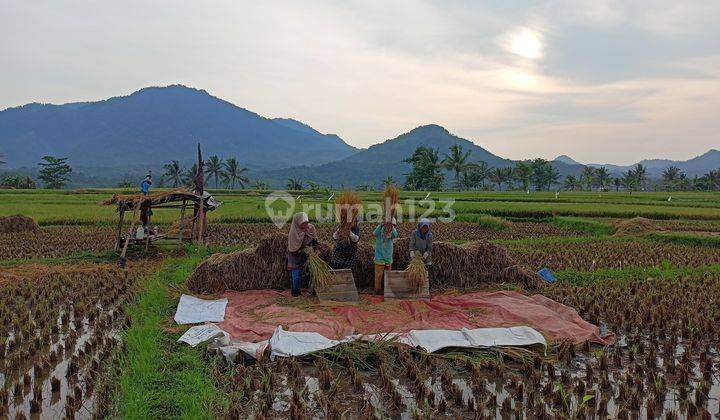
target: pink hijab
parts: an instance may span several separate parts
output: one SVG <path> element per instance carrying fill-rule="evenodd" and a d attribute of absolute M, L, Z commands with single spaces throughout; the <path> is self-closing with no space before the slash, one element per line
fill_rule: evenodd
<path fill-rule="evenodd" d="M 301 224 L 309 221 L 308 215 L 304 212 L 294 214 L 292 221 L 288 238 L 288 251 L 295 252 L 299 251 L 304 245 L 306 237 L 311 240 L 316 238 L 316 231 L 314 225 L 309 224 L 304 232 L 300 227 Z"/>

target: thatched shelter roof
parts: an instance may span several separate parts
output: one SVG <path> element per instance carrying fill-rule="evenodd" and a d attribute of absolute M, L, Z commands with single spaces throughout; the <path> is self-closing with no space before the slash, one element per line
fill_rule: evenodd
<path fill-rule="evenodd" d="M 176 203 L 184 201 L 191 202 L 199 205 L 202 201 L 206 210 L 211 211 L 218 207 L 220 203 L 207 193 L 204 193 L 202 198 L 194 193 L 187 190 L 178 189 L 174 190 L 151 193 L 150 195 L 137 194 L 123 195 L 115 194 L 110 199 L 103 201 L 102 205 L 116 205 L 122 207 L 126 210 L 133 210 L 137 207 L 144 205 L 156 206 L 167 203 Z"/>

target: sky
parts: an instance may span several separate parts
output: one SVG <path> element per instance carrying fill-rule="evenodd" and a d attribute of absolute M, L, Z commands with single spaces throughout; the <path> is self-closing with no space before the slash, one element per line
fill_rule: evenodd
<path fill-rule="evenodd" d="M 362 148 L 395 137 L 420 125 L 434 123 L 501 156 L 516 159 L 569 155 L 580 162 L 630 164 L 645 158 L 689 159 L 720 144 L 720 0 L 696 0 L 414 1 L 140 1 L 107 2 L 63 0 L 41 1 L 0 0 L 0 109 L 33 102 L 58 103 L 93 100 L 129 94 L 143 87 L 182 84 L 207 90 L 211 94 L 268 117 L 290 117 L 305 122 L 322 132 L 339 134 L 347 143 Z"/>

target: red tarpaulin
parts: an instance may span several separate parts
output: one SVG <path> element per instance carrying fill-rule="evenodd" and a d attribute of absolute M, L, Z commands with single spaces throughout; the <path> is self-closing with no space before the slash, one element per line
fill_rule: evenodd
<path fill-rule="evenodd" d="M 227 291 L 224 296 L 228 298 L 225 321 L 217 325 L 236 339 L 254 342 L 269 339 L 278 325 L 282 325 L 285 330 L 303 332 L 316 332 L 330 339 L 340 339 L 351 334 L 402 333 L 412 330 L 435 329 L 448 329 L 525 326 L 533 327 L 549 341 L 567 339 L 579 344 L 589 340 L 596 343 L 609 345 L 615 343 L 614 335 L 600 337 L 598 327 L 583 320 L 573 308 L 561 304 L 541 295 L 528 296 L 511 291 L 481 292 L 437 295 L 426 301 L 398 300 L 383 300 L 381 296 L 361 295 L 360 303 L 316 304 L 304 298 L 292 298 L 289 291 L 261 290 L 238 292 Z"/>

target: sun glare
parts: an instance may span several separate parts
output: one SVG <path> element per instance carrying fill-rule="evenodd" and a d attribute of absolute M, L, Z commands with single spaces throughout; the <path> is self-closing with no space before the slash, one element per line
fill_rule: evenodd
<path fill-rule="evenodd" d="M 540 34 L 533 30 L 525 28 L 523 28 L 514 32 L 509 35 L 508 50 L 515 54 L 528 59 L 536 59 L 542 57 L 542 43 L 540 38 Z"/>

